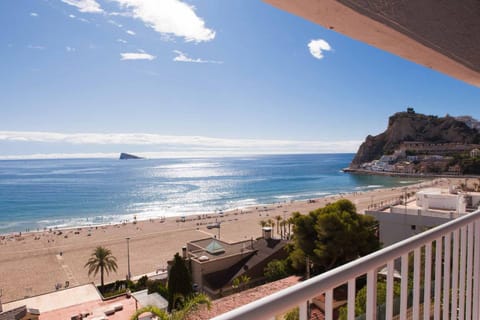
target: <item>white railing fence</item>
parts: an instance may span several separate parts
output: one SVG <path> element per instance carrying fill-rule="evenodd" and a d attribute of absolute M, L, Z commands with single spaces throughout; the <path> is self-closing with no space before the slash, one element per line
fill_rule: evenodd
<path fill-rule="evenodd" d="M 308 303 L 312 298 L 324 295 L 324 314 L 326 320 L 335 319 L 337 314 L 333 307 L 333 290 L 340 286 L 347 285 L 346 303 L 348 320 L 361 319 L 413 320 L 428 319 L 455 319 L 463 320 L 480 319 L 480 211 L 477 211 L 380 250 L 310 279 L 214 318 L 214 320 L 239 319 L 273 319 L 299 306 L 300 320 L 308 319 Z M 358 279 L 364 279 L 366 274 L 366 296 L 365 315 L 355 315 L 356 284 Z M 378 271 L 386 266 L 386 289 L 384 306 L 377 306 L 377 291 Z M 394 287 L 400 285 L 400 296 L 395 298 Z M 397 267 L 400 271 L 401 279 L 394 277 L 394 271 Z"/>

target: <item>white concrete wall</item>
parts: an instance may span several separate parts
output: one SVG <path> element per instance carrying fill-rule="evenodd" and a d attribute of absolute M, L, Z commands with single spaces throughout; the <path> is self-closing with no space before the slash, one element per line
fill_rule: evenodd
<path fill-rule="evenodd" d="M 476 207 L 480 206 L 480 194 L 473 194 L 472 197 L 472 204 L 475 208 Z"/>
<path fill-rule="evenodd" d="M 459 195 L 447 194 L 423 193 L 419 192 L 417 195 L 417 206 L 422 207 L 433 209 L 448 210 L 456 211 L 457 207 L 458 199 Z"/>
<path fill-rule="evenodd" d="M 380 240 L 383 244 L 384 247 L 393 244 L 429 229 L 442 224 L 452 219 L 448 217 L 436 217 L 420 215 L 414 215 L 399 213 L 389 213 L 374 211 L 367 211 L 366 214 L 375 217 L 375 219 L 379 221 L 379 232 Z"/>
<path fill-rule="evenodd" d="M 445 212 L 432 211 L 428 210 L 426 211 L 420 208 L 416 209 L 409 208 L 405 209 L 404 207 L 399 206 L 395 206 L 390 208 L 390 213 L 397 214 L 405 214 L 417 216 L 422 216 L 437 217 L 441 218 L 450 219 L 455 218 L 461 215 L 462 214 L 459 214 L 455 211 L 443 211 Z"/>

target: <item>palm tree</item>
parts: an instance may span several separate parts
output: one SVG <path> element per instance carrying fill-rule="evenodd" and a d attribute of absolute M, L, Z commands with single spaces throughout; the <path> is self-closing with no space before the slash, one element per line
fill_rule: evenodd
<path fill-rule="evenodd" d="M 277 221 L 277 234 L 280 234 L 279 230 L 280 224 L 280 220 L 281 222 L 282 218 L 280 215 L 276 215 L 278 216 L 275 216 L 275 220 Z"/>
<path fill-rule="evenodd" d="M 240 276 L 240 280 L 242 284 L 243 287 L 247 287 L 251 279 L 248 275 L 244 274 L 245 275 Z"/>
<path fill-rule="evenodd" d="M 286 220 L 282 220 L 280 223 L 281 227 L 281 233 L 282 233 L 281 235 L 282 239 L 286 238 L 286 228 L 287 222 Z"/>
<path fill-rule="evenodd" d="M 186 319 L 188 315 L 192 313 L 197 307 L 200 304 L 206 304 L 208 309 L 210 309 L 211 303 L 209 299 L 206 295 L 202 294 L 198 294 L 186 300 L 184 304 L 182 309 L 174 311 L 170 314 L 165 311 L 154 306 L 148 305 L 144 307 L 139 309 L 131 316 L 130 320 L 138 320 L 140 316 L 144 313 L 149 312 L 156 316 L 160 320 L 181 320 Z"/>
<path fill-rule="evenodd" d="M 115 256 L 113 256 L 110 250 L 101 246 L 97 246 L 94 250 L 91 255 L 91 256 L 83 268 L 88 268 L 88 273 L 89 277 L 92 273 L 95 277 L 100 270 L 101 282 L 101 289 L 104 285 L 104 273 L 106 270 L 107 276 L 111 270 L 112 271 L 116 272 L 117 268 L 118 268 L 117 264 L 117 260 Z"/>
<path fill-rule="evenodd" d="M 267 224 L 268 223 L 264 220 L 262 220 L 258 223 L 260 224 L 262 228 L 266 226 Z"/>
<path fill-rule="evenodd" d="M 273 231 L 274 233 L 273 226 L 274 228 L 274 223 L 272 219 L 268 219 L 267 222 L 267 226 L 271 227 L 272 228 L 271 232 L 272 230 L 272 237 L 273 235 Z"/>
<path fill-rule="evenodd" d="M 240 286 L 241 282 L 239 277 L 235 278 L 234 278 L 232 282 L 232 287 L 235 292 Z"/>
<path fill-rule="evenodd" d="M 234 291 L 238 290 L 240 291 L 246 288 L 249 283 L 251 279 L 249 276 L 245 274 L 233 279 L 232 283 L 232 287 L 234 290 Z"/>
<path fill-rule="evenodd" d="M 289 217 L 288 221 L 287 219 L 288 225 L 288 237 L 290 240 L 291 230 L 291 226 L 294 225 L 294 217 L 292 216 L 293 217 Z"/>

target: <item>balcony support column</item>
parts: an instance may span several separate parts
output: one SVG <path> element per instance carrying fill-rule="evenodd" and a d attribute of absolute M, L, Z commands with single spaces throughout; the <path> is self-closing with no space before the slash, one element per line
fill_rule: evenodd
<path fill-rule="evenodd" d="M 299 305 L 299 319 L 302 320 L 308 320 L 308 301 L 305 302 Z"/>

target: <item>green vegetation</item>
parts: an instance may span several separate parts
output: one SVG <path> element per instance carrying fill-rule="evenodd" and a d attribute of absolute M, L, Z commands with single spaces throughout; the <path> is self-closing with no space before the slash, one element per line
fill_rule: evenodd
<path fill-rule="evenodd" d="M 110 271 L 116 272 L 118 267 L 116 261 L 117 259 L 112 254 L 110 250 L 101 246 L 97 246 L 94 250 L 91 255 L 91 256 L 83 268 L 88 268 L 88 273 L 89 277 L 92 273 L 95 277 L 100 270 L 101 282 L 101 288 L 105 287 L 104 286 L 104 271 L 108 275 Z"/>
<path fill-rule="evenodd" d="M 191 274 L 183 258 L 177 252 L 174 257 L 173 263 L 169 273 L 167 286 L 168 290 L 168 308 L 170 312 L 175 306 L 174 296 L 181 295 L 188 298 L 192 295 L 193 291 L 192 284 L 193 286 Z"/>
<path fill-rule="evenodd" d="M 250 277 L 246 275 L 243 275 L 232 280 L 232 288 L 239 291 L 243 290 L 247 288 L 249 283 L 250 283 L 251 278 Z"/>
<path fill-rule="evenodd" d="M 267 279 L 269 282 L 278 280 L 286 277 L 289 275 L 287 261 L 283 260 L 284 261 L 278 260 L 272 260 L 272 261 L 268 263 L 264 270 L 264 274 Z"/>
<path fill-rule="evenodd" d="M 448 165 L 452 166 L 458 164 L 462 169 L 462 174 L 480 175 L 480 157 L 477 157 L 473 158 L 468 155 L 455 155 Z"/>
<path fill-rule="evenodd" d="M 282 217 L 280 215 L 276 215 L 278 216 L 275 216 L 275 220 L 277 221 L 276 226 L 277 224 L 277 235 L 280 235 L 280 226 L 281 228 L 280 222 L 282 221 Z"/>
<path fill-rule="evenodd" d="M 152 280 L 154 281 L 149 280 L 147 283 L 147 287 L 148 291 L 149 294 L 153 293 L 157 293 L 168 300 L 168 290 L 166 286 L 166 285 L 163 284 L 161 280 Z"/>
<path fill-rule="evenodd" d="M 309 258 L 313 267 L 313 273 L 320 273 L 342 265 L 359 257 L 370 253 L 380 248 L 380 243 L 376 235 L 376 222 L 372 217 L 364 215 L 357 215 L 355 206 L 348 200 L 343 199 L 311 212 L 307 215 L 302 215 L 298 213 L 294 213 L 294 250 L 289 254 L 294 268 L 302 268 L 305 264 L 305 258 Z"/>
<path fill-rule="evenodd" d="M 137 310 L 130 318 L 132 320 L 138 320 L 141 315 L 145 313 L 150 312 L 160 320 L 181 320 L 186 319 L 191 313 L 197 309 L 198 305 L 203 304 L 207 305 L 210 309 L 211 303 L 208 297 L 202 294 L 199 294 L 192 296 L 188 299 L 184 300 L 180 309 L 176 310 L 169 314 L 169 313 L 154 306 L 149 305 Z"/>
<path fill-rule="evenodd" d="M 283 239 L 289 239 L 291 235 L 291 226 L 293 223 L 293 218 L 291 217 L 287 219 L 284 219 L 280 216 L 278 215 L 274 217 L 276 222 L 276 224 L 273 219 L 263 220 L 259 221 L 259 225 L 263 228 L 264 227 L 271 227 L 272 229 L 272 236 L 274 233 L 275 229 L 275 225 L 277 226 L 276 231 L 278 236 L 279 236 Z"/>
<path fill-rule="evenodd" d="M 355 303 L 355 316 L 357 317 L 366 313 L 366 302 L 367 296 L 366 291 L 367 287 L 366 286 L 357 292 Z M 377 281 L 377 306 L 385 305 L 386 301 L 386 285 L 385 281 Z M 346 320 L 348 311 L 346 306 L 339 309 L 339 320 Z M 399 297 L 401 289 L 399 282 L 394 282 L 393 290 L 394 298 Z"/>
<path fill-rule="evenodd" d="M 286 314 L 285 315 L 283 319 L 286 320 L 299 320 L 299 308 L 297 307 L 290 311 Z"/>

